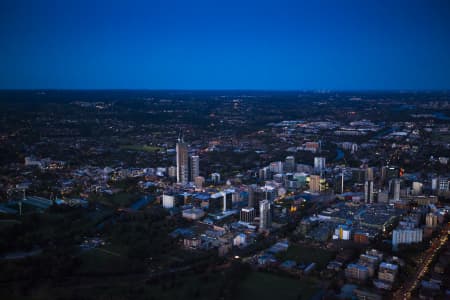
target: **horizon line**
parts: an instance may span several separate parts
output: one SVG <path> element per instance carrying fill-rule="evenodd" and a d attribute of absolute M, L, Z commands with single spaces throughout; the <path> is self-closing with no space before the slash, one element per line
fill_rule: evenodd
<path fill-rule="evenodd" d="M 9 91 L 144 91 L 167 92 L 173 91 L 186 92 L 216 92 L 214 91 L 223 92 L 283 92 L 312 93 L 322 93 L 345 92 L 396 92 L 400 93 L 405 92 L 450 92 L 450 88 L 445 88 L 439 89 L 435 88 L 429 89 L 380 89 L 305 89 L 267 89 L 245 88 L 246 89 L 238 88 L 225 88 L 219 89 L 214 88 L 208 89 L 188 88 L 184 89 L 180 88 L 138 88 L 0 88 L 0 92 Z"/>

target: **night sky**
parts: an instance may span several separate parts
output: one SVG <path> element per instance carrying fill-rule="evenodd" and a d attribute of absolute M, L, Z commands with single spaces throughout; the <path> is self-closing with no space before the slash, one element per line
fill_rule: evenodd
<path fill-rule="evenodd" d="M 0 88 L 13 89 L 45 89 L 247 89 L 284 90 L 322 89 L 345 90 L 386 89 L 450 89 L 450 0 L 399 1 L 364 0 L 352 1 L 293 1 L 197 0 L 175 1 L 130 1 L 2 0 L 0 4 Z"/>

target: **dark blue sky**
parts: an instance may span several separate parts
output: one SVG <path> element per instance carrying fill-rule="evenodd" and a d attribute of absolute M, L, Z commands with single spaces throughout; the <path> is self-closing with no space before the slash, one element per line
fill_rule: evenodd
<path fill-rule="evenodd" d="M 450 89 L 450 1 L 417 0 L 399 1 L 364 0 L 352 1 L 300 1 L 191 0 L 181 1 L 130 1 L 2 0 L 0 4 L 0 88 L 71 88 L 94 89 L 98 88 L 153 89 Z"/>

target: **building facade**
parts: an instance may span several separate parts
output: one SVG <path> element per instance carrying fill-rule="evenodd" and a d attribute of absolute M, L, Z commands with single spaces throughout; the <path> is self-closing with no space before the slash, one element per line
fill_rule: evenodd
<path fill-rule="evenodd" d="M 179 139 L 177 144 L 176 145 L 176 157 L 177 179 L 177 183 L 186 184 L 188 183 L 189 179 L 189 164 L 188 151 L 188 147 L 186 143 L 184 143 L 183 139 Z"/>

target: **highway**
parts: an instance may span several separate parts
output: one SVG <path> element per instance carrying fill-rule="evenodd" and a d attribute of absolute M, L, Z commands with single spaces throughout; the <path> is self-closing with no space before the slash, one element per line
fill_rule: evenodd
<path fill-rule="evenodd" d="M 420 265 L 418 269 L 413 278 L 407 282 L 398 290 L 394 294 L 393 299 L 400 299 L 407 300 L 411 299 L 413 293 L 420 285 L 420 283 L 424 276 L 428 273 L 430 266 L 441 247 L 445 245 L 448 239 L 448 233 L 450 229 L 450 223 L 448 223 L 442 230 L 439 236 L 433 239 L 431 245 L 428 249 L 419 260 Z"/>

